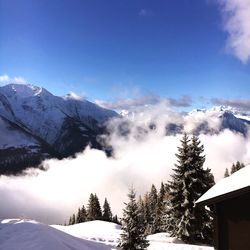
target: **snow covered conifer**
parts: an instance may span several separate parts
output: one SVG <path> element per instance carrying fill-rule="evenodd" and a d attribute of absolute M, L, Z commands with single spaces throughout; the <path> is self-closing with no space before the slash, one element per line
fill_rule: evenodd
<path fill-rule="evenodd" d="M 175 166 L 174 173 L 172 176 L 172 181 L 169 182 L 170 193 L 170 201 L 168 211 L 168 223 L 167 227 L 171 234 L 171 235 L 179 238 L 187 242 L 203 241 L 210 240 L 212 231 L 211 216 L 208 211 L 203 208 L 195 208 L 195 201 L 214 184 L 214 180 L 209 168 L 204 171 L 203 166 L 206 157 L 203 155 L 204 149 L 199 140 L 196 136 L 193 136 L 190 145 L 190 140 L 185 133 L 181 141 L 181 147 L 178 147 L 177 162 Z"/>
<path fill-rule="evenodd" d="M 153 222 L 153 233 L 156 233 L 163 232 L 165 228 L 164 218 L 165 206 L 165 194 L 166 192 L 165 187 L 163 183 L 161 183 L 161 186 L 158 194 L 156 207 L 155 212 L 155 214 Z"/>
<path fill-rule="evenodd" d="M 147 248 L 149 244 L 144 233 L 144 229 L 145 230 L 140 222 L 140 218 L 137 205 L 135 192 L 133 188 L 132 187 L 128 194 L 129 202 L 125 203 L 126 207 L 123 211 L 122 226 L 122 231 L 119 246 L 122 250 L 142 250 Z"/>
<path fill-rule="evenodd" d="M 159 219 L 156 219 L 157 206 L 158 198 L 157 190 L 155 186 L 156 185 L 152 185 L 149 194 L 148 198 L 149 214 L 150 215 L 149 220 L 147 223 L 149 224 L 148 227 L 147 234 L 152 234 L 156 233 L 158 225 L 157 226 L 158 220 Z"/>
<path fill-rule="evenodd" d="M 170 202 L 168 214 L 167 229 L 170 231 L 171 235 L 183 239 L 189 237 L 189 221 L 185 220 L 184 216 L 190 219 L 193 219 L 186 207 L 189 203 L 187 197 L 189 193 L 187 189 L 187 185 L 184 177 L 187 172 L 188 174 L 189 166 L 191 161 L 189 143 L 190 141 L 186 133 L 181 140 L 181 147 L 178 147 L 178 154 L 176 154 L 178 164 L 175 164 L 176 169 L 173 169 L 174 173 L 171 177 L 173 179 L 169 182 L 170 194 Z"/>
<path fill-rule="evenodd" d="M 213 176 L 210 169 L 204 169 L 203 165 L 205 161 L 205 157 L 203 154 L 204 150 L 204 146 L 200 144 L 200 142 L 197 136 L 193 136 L 191 142 L 190 148 L 192 161 L 191 162 L 191 183 L 190 181 L 192 198 L 190 201 L 193 202 L 194 208 L 193 213 L 194 217 L 194 221 L 192 224 L 192 229 L 190 233 L 191 235 L 190 239 L 197 241 L 208 243 L 212 243 L 213 230 L 212 217 L 212 212 L 200 206 L 198 207 L 195 206 L 195 201 L 210 188 L 215 184 Z"/>

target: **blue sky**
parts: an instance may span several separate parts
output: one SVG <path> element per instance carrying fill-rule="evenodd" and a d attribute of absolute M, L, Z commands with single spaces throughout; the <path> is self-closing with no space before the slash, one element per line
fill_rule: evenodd
<path fill-rule="evenodd" d="M 114 101 L 118 99 L 137 98 L 144 96 L 156 96 L 160 98 L 181 98 L 188 95 L 194 102 L 191 106 L 206 104 L 213 98 L 227 100 L 244 101 L 250 98 L 250 69 L 249 62 L 250 50 L 248 46 L 250 21 L 241 11 L 242 7 L 250 11 L 249 0 L 241 1 L 246 6 L 238 6 L 237 0 L 217 0 L 102 0 L 0 0 L 0 80 L 7 76 L 10 80 L 16 77 L 21 77 L 34 84 L 42 86 L 57 95 L 64 95 L 71 90 L 92 100 Z M 236 30 L 241 30 L 244 36 L 240 37 Z"/>

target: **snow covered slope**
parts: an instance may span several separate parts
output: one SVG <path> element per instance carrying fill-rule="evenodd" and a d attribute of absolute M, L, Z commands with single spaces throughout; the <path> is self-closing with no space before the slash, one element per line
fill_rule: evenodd
<path fill-rule="evenodd" d="M 93 221 L 81 223 L 69 226 L 67 226 L 53 225 L 53 227 L 64 232 L 76 237 L 83 239 L 99 242 L 115 247 L 117 246 L 119 237 L 121 232 L 120 227 L 120 226 L 114 223 L 102 221 Z"/>
<path fill-rule="evenodd" d="M 86 240 L 74 237 L 68 234 L 58 230 L 52 227 L 33 221 L 26 221 L 17 219 L 15 220 L 3 220 L 0 225 L 0 249 L 3 250 L 111 250 L 112 247 L 96 242 Z"/>
<path fill-rule="evenodd" d="M 101 221 L 95 221 L 87 222 L 70 226 L 50 226 L 33 221 L 22 220 L 18 219 L 2 220 L 0 226 L 0 249 L 3 250 L 91 250 L 108 250 L 117 249 L 117 245 L 121 231 L 119 226 L 113 223 Z M 166 233 L 158 233 L 147 237 L 150 243 L 148 250 L 213 250 L 213 248 L 204 246 L 190 245 L 185 244 L 179 240 L 171 237 Z"/>
<path fill-rule="evenodd" d="M 100 147 L 96 139 L 97 135 L 102 134 L 102 126 L 104 122 L 113 117 L 118 115 L 113 111 L 102 108 L 86 100 L 79 98 L 72 94 L 62 97 L 55 96 L 43 88 L 28 84 L 10 84 L 0 88 L 0 131 L 2 135 L 0 142 L 0 151 L 4 150 L 3 155 L 1 152 L 0 162 L 10 163 L 9 166 L 14 165 L 10 158 L 8 158 L 9 153 L 7 149 L 18 149 L 15 156 L 19 160 L 19 164 L 23 163 L 21 158 L 25 158 L 25 162 L 31 164 L 35 163 L 33 157 L 30 162 L 24 155 L 30 151 L 30 145 L 41 159 L 50 155 L 54 157 L 63 157 L 71 155 L 82 150 L 90 143 L 95 147 Z"/>

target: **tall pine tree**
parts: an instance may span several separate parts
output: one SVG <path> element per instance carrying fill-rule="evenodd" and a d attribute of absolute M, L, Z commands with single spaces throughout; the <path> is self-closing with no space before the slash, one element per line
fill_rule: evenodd
<path fill-rule="evenodd" d="M 211 214 L 203 208 L 195 208 L 195 201 L 214 184 L 214 180 L 209 168 L 204 171 L 203 166 L 206 157 L 203 155 L 204 149 L 199 140 L 196 136 L 193 136 L 191 142 L 186 133 L 184 135 L 181 141 L 181 147 L 178 147 L 178 152 L 176 155 L 177 159 L 177 163 L 175 166 L 174 173 L 172 176 L 172 181 L 169 182 L 170 204 L 169 202 L 167 227 L 172 236 L 178 237 L 186 242 L 192 243 L 196 241 L 210 241 L 212 232 L 211 223 Z"/>
<path fill-rule="evenodd" d="M 129 202 L 124 204 L 126 205 L 124 211 L 123 209 L 122 228 L 121 238 L 120 240 L 119 247 L 123 250 L 142 250 L 147 248 L 149 244 L 144 233 L 145 229 L 141 223 L 137 204 L 136 199 L 136 195 L 134 189 L 132 188 L 128 194 Z"/>
<path fill-rule="evenodd" d="M 102 213 L 100 205 L 99 200 L 96 194 L 95 195 L 91 193 L 89 199 L 87 209 L 87 219 L 88 221 L 97 220 L 101 220 L 102 218 Z"/>

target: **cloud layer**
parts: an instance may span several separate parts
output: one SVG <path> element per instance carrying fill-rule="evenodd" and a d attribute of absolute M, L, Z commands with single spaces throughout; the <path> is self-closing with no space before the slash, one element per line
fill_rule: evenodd
<path fill-rule="evenodd" d="M 95 103 L 105 108 L 117 110 L 126 110 L 137 109 L 141 107 L 145 107 L 145 105 L 159 105 L 159 104 L 164 102 L 167 106 L 172 107 L 187 107 L 191 106 L 192 102 L 192 98 L 191 97 L 186 95 L 181 97 L 177 99 L 173 98 L 162 98 L 158 96 L 150 95 L 148 96 L 142 96 L 134 98 L 124 98 L 118 99 L 113 102 L 109 102 L 100 100 L 96 100 Z"/>
<path fill-rule="evenodd" d="M 224 22 L 224 30 L 228 33 L 228 37 L 226 47 L 227 51 L 231 53 L 241 60 L 243 63 L 247 63 L 250 58 L 250 0 L 219 0 L 222 7 L 222 11 Z"/>
<path fill-rule="evenodd" d="M 211 100 L 213 104 L 218 105 L 228 106 L 236 108 L 240 110 L 244 110 L 249 111 L 250 109 L 250 100 L 248 99 L 223 99 L 215 98 Z"/>
<path fill-rule="evenodd" d="M 114 157 L 108 158 L 103 151 L 88 148 L 74 158 L 70 158 L 62 160 L 47 160 L 43 164 L 47 171 L 30 169 L 26 176 L 12 177 L 0 176 L 0 193 L 1 201 L 0 218 L 13 217 L 20 217 L 31 218 L 50 223 L 63 223 L 80 206 L 87 203 L 90 192 L 97 193 L 102 203 L 105 197 L 107 197 L 115 213 L 121 214 L 123 203 L 126 199 L 128 188 L 133 184 L 140 195 L 150 188 L 152 183 L 159 185 L 161 181 L 166 182 L 170 179 L 170 175 L 176 161 L 175 154 L 180 143 L 181 135 L 173 136 L 165 136 L 165 125 L 174 122 L 184 123 L 186 131 L 190 131 L 206 119 L 210 127 L 216 129 L 219 122 L 216 118 L 216 111 L 210 113 L 198 112 L 193 112 L 188 119 L 170 110 L 166 103 L 161 103 L 153 107 L 136 112 L 132 122 L 129 118 L 126 123 L 126 129 L 130 132 L 121 137 L 119 127 L 122 123 L 120 119 L 112 120 L 109 125 L 111 134 L 106 140 L 114 149 Z M 239 160 L 245 163 L 250 163 L 250 139 L 226 130 L 216 135 L 201 135 L 200 138 L 205 147 L 206 160 L 205 167 L 211 168 L 216 180 L 222 177 L 226 167 L 230 167 L 233 162 Z M 156 126 L 153 130 L 148 127 L 153 121 Z"/>

